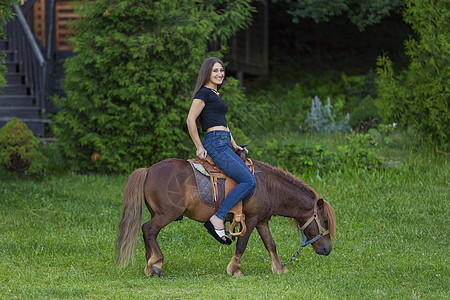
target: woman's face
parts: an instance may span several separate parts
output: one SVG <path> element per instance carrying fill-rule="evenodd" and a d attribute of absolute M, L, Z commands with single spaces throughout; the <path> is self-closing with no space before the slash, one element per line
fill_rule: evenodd
<path fill-rule="evenodd" d="M 217 85 L 221 85 L 225 77 L 225 71 L 222 65 L 218 62 L 216 62 L 213 67 L 211 73 L 209 80 L 209 82 L 214 84 Z"/>

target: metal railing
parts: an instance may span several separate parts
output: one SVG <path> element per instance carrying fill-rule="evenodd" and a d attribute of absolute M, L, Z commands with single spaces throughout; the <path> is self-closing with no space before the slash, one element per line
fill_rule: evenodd
<path fill-rule="evenodd" d="M 46 100 L 48 85 L 47 63 L 25 19 L 23 12 L 17 5 L 13 5 L 13 10 L 15 13 L 14 19 L 7 24 L 5 28 L 6 35 L 9 43 L 9 49 L 17 51 L 16 59 L 20 64 L 20 71 L 24 72 L 25 82 L 30 88 L 30 92 L 36 98 L 36 105 L 39 109 L 42 119 L 45 119 L 46 115 Z"/>

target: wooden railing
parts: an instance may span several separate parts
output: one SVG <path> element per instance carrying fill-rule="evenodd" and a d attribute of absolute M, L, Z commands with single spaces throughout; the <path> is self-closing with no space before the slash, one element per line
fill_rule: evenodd
<path fill-rule="evenodd" d="M 17 51 L 17 60 L 21 63 L 20 67 L 25 77 L 25 82 L 30 88 L 31 94 L 36 98 L 36 106 L 39 108 L 42 120 L 46 118 L 46 100 L 48 85 L 48 80 L 47 63 L 25 19 L 23 12 L 17 5 L 13 5 L 13 10 L 15 14 L 14 19 L 7 24 L 5 28 L 6 35 L 8 39 L 10 49 Z"/>

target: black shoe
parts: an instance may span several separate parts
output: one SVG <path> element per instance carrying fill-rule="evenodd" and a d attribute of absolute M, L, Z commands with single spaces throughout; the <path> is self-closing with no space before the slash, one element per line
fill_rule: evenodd
<path fill-rule="evenodd" d="M 222 244 L 229 245 L 233 242 L 232 241 L 225 233 L 225 231 L 224 229 L 216 230 L 210 221 L 208 219 L 208 221 L 204 223 L 204 227 L 208 230 L 208 233 L 212 235 L 216 240 Z M 226 240 L 221 239 L 225 236 Z"/>

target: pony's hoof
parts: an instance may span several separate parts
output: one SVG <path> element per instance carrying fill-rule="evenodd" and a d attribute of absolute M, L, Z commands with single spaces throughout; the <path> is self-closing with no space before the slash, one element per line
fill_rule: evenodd
<path fill-rule="evenodd" d="M 285 274 L 290 272 L 285 266 L 280 263 L 278 264 L 274 262 L 272 262 L 271 269 L 274 274 Z"/>
<path fill-rule="evenodd" d="M 235 257 L 234 256 L 227 267 L 227 273 L 229 276 L 236 277 L 242 277 L 245 275 L 241 272 L 240 267 L 240 265 Z"/>
<path fill-rule="evenodd" d="M 290 272 L 288 269 L 283 266 L 281 269 L 272 269 L 272 272 L 276 274 L 286 274 Z"/>
<path fill-rule="evenodd" d="M 151 267 L 147 266 L 145 268 L 145 274 L 150 277 L 161 277 L 162 275 L 162 270 L 154 266 Z"/>
<path fill-rule="evenodd" d="M 161 277 L 162 270 L 161 270 L 154 266 L 152 266 L 152 268 L 155 274 L 159 277 Z"/>
<path fill-rule="evenodd" d="M 244 275 L 240 269 L 238 268 L 233 269 L 235 270 L 231 270 L 230 266 L 229 268 L 228 266 L 227 271 L 228 275 L 236 278 L 239 277 L 243 277 Z"/>
<path fill-rule="evenodd" d="M 232 274 L 232 277 L 236 278 L 241 277 L 245 276 L 244 275 L 240 270 Z"/>

